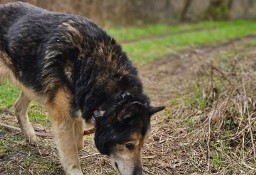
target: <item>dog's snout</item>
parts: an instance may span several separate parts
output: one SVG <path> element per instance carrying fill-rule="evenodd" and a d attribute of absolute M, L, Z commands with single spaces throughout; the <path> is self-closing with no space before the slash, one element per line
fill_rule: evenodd
<path fill-rule="evenodd" d="M 143 175 L 142 167 L 136 167 L 134 170 L 133 175 Z"/>

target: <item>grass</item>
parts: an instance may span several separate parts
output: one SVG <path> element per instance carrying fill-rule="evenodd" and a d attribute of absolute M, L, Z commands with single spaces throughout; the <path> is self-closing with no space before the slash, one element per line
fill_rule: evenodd
<path fill-rule="evenodd" d="M 11 108 L 13 106 L 19 95 L 19 91 L 16 87 L 12 86 L 9 82 L 6 82 L 0 85 L 0 108 Z"/>
<path fill-rule="evenodd" d="M 256 124 L 255 105 L 255 88 L 256 80 L 255 76 L 256 72 L 255 65 L 255 52 L 252 52 L 255 47 L 253 41 L 244 45 L 244 48 L 231 52 L 223 53 L 211 60 L 211 64 L 204 65 L 195 72 L 196 77 L 192 81 L 190 85 L 178 100 L 177 106 L 184 105 L 182 109 L 187 116 L 182 116 L 181 122 L 188 132 L 188 137 L 196 137 L 200 138 L 200 148 L 205 147 L 205 150 L 208 150 L 209 171 L 212 173 L 223 174 L 235 174 L 238 172 L 247 172 L 256 173 L 255 169 L 256 163 L 255 157 L 256 155 L 255 149 L 256 139 L 255 135 L 256 131 L 255 128 Z M 235 163 L 235 166 L 229 167 Z"/>
<path fill-rule="evenodd" d="M 213 29 L 208 29 L 186 33 L 177 34 L 168 36 L 163 38 L 148 40 L 143 40 L 133 43 L 123 44 L 124 49 L 135 63 L 140 64 L 146 63 L 154 60 L 162 58 L 178 51 L 186 49 L 192 47 L 196 47 L 209 44 L 213 44 L 236 38 L 241 37 L 252 34 L 256 34 L 256 23 L 253 21 L 239 21 L 235 22 L 227 22 L 227 24 L 217 28 Z"/>
<path fill-rule="evenodd" d="M 203 29 L 216 28 L 229 26 L 232 22 L 233 25 L 239 25 L 243 22 L 246 26 L 247 21 L 239 21 L 225 22 L 221 21 L 217 22 L 205 21 L 207 22 L 203 22 L 192 24 L 188 24 L 170 25 L 166 25 L 162 24 L 145 26 L 131 27 L 123 27 L 107 28 L 106 31 L 118 41 L 121 42 L 127 42 L 141 39 L 157 35 L 168 34 L 183 32 Z"/>
<path fill-rule="evenodd" d="M 0 129 L 1 133 L 8 133 L 8 137 L 4 137 L 3 135 L 0 135 L 0 173 L 4 174 L 8 174 L 11 172 L 23 172 L 17 174 L 62 174 L 62 171 L 58 162 L 57 156 L 49 154 L 52 148 L 45 142 L 34 147 L 27 144 L 23 136 L 14 132 L 8 132 L 8 130 L 4 131 L 3 129 Z M 15 174 L 17 173 L 12 173 Z"/>

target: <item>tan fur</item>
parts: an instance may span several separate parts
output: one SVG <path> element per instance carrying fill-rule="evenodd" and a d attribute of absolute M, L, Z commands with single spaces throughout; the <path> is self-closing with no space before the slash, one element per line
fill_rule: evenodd
<path fill-rule="evenodd" d="M 0 59 L 1 57 L 0 62 L 3 62 L 1 63 L 9 67 L 12 67 L 12 65 L 11 61 L 9 57 L 6 53 L 7 52 L 5 52 L 0 49 Z"/>
<path fill-rule="evenodd" d="M 117 145 L 115 149 L 110 156 L 113 166 L 118 171 L 115 166 L 115 162 L 119 163 L 118 164 L 119 170 L 121 170 L 122 173 L 126 174 L 130 174 L 130 171 L 134 169 L 136 165 L 137 166 L 142 166 L 141 163 L 141 152 L 145 139 L 147 139 L 147 136 L 150 131 L 147 132 L 146 137 L 142 137 L 142 136 L 140 133 L 136 132 L 130 135 L 130 139 L 127 143 L 130 143 L 134 144 L 135 146 L 136 147 L 132 150 L 127 149 L 125 145 L 126 143 L 125 144 L 119 145 Z"/>
<path fill-rule="evenodd" d="M 70 24 L 66 23 L 63 23 L 63 25 L 67 27 L 67 30 L 73 33 L 74 33 L 81 38 L 82 38 L 82 36 L 80 32 L 74 27 Z"/>
<path fill-rule="evenodd" d="M 35 134 L 35 132 L 28 118 L 27 112 L 28 106 L 31 100 L 30 101 L 31 98 L 39 100 L 43 100 L 43 97 L 40 97 L 35 93 L 31 90 L 27 88 L 15 78 L 10 68 L 12 66 L 10 62 L 10 58 L 3 52 L 0 51 L 0 81 L 6 79 L 12 80 L 11 81 L 11 82 L 22 90 L 22 92 L 19 97 L 15 104 L 14 109 L 15 107 L 15 114 L 17 118 L 22 132 L 26 137 L 30 143 L 35 143 L 39 140 L 38 139 Z"/>
<path fill-rule="evenodd" d="M 32 90 L 23 85 L 20 81 L 17 80 L 11 69 L 12 65 L 10 62 L 9 58 L 5 53 L 0 51 L 0 82 L 4 80 L 5 79 L 9 79 L 13 84 L 21 89 L 23 93 L 31 99 L 37 100 L 38 101 L 44 104 L 45 101 L 47 101 L 47 98 L 39 95 Z"/>
<path fill-rule="evenodd" d="M 12 65 L 10 61 L 10 59 L 6 54 L 5 52 L 0 51 L 0 81 L 2 81 L 5 79 L 9 79 L 17 86 L 21 88 L 23 92 L 20 95 L 18 99 L 15 104 L 15 114 L 18 120 L 21 130 L 26 137 L 30 143 L 35 143 L 39 140 L 38 139 L 35 134 L 35 132 L 28 118 L 27 112 L 28 106 L 31 100 L 30 100 L 29 96 L 33 97 L 37 96 L 32 91 L 26 88 L 19 81 L 18 82 L 10 69 Z"/>
<path fill-rule="evenodd" d="M 60 89 L 56 94 L 55 98 L 50 102 L 46 104 L 47 109 L 50 115 L 53 127 L 53 131 L 55 140 L 60 156 L 61 161 L 65 171 L 68 173 L 66 174 L 73 174 L 71 175 L 77 174 L 82 175 L 82 173 L 80 169 L 80 164 L 78 156 L 78 151 L 81 147 L 81 142 L 80 138 L 75 137 L 75 132 L 77 132 L 81 130 L 79 128 L 78 131 L 74 129 L 76 125 L 80 125 L 82 123 L 76 123 L 77 121 L 71 117 L 70 116 L 70 108 L 69 104 L 70 97 L 66 91 L 65 89 Z M 80 143 L 79 145 L 76 143 Z"/>
<path fill-rule="evenodd" d="M 36 137 L 35 132 L 28 118 L 27 112 L 28 106 L 31 101 L 26 95 L 22 92 L 15 105 L 15 114 L 18 120 L 18 122 L 23 133 L 26 136 L 30 143 L 36 143 L 38 140 L 37 135 Z"/>
<path fill-rule="evenodd" d="M 84 146 L 84 121 L 82 118 L 78 118 L 78 120 L 77 118 L 75 122 L 75 126 L 74 130 L 76 142 L 78 151 L 82 150 Z"/>
<path fill-rule="evenodd" d="M 46 97 L 37 94 L 32 90 L 28 88 L 16 79 L 9 66 L 7 66 L 2 60 L 9 60 L 6 58 L 0 57 L 0 75 L 1 79 L 9 78 L 13 84 L 20 88 L 22 92 L 15 105 L 15 113 L 22 131 L 29 141 L 30 143 L 34 143 L 38 141 L 38 139 L 35 134 L 35 132 L 28 118 L 27 113 L 28 106 L 31 100 L 30 99 L 36 100 L 46 107 L 50 116 L 52 123 L 53 132 L 55 140 L 60 156 L 61 161 L 64 168 L 67 174 L 74 175 L 82 175 L 80 164 L 78 156 L 78 151 L 83 148 L 83 122 L 81 118 L 79 119 L 72 118 L 70 115 L 70 97 L 65 89 L 60 89 L 56 94 L 53 100 L 51 101 Z"/>
<path fill-rule="evenodd" d="M 66 28 L 69 33 L 65 33 L 65 37 L 66 35 L 69 41 L 70 42 L 76 46 L 77 46 L 80 52 L 80 53 L 84 52 L 82 47 L 81 46 L 81 45 L 83 41 L 83 37 L 81 33 L 80 34 L 79 30 L 74 27 L 70 24 L 71 22 L 69 23 L 65 23 L 61 24 L 65 27 L 66 27 Z M 71 33 L 73 34 L 71 35 L 70 33 Z"/>
<path fill-rule="evenodd" d="M 11 65 L 11 64 L 9 60 L 9 58 L 6 54 L 6 53 L 0 50 L 0 83 L 2 82 L 9 77 L 9 71 L 6 65 L 12 66 Z"/>
<path fill-rule="evenodd" d="M 24 95 L 25 93 L 27 97 L 28 95 L 28 98 L 35 100 L 41 103 L 41 104 L 45 104 L 45 103 L 48 99 L 48 98 L 43 96 L 36 93 L 31 89 L 28 88 L 15 78 L 15 77 L 11 71 L 10 75 L 10 79 L 13 84 L 22 90 L 23 93 L 24 91 Z"/>
<path fill-rule="evenodd" d="M 8 72 L 7 74 L 8 70 L 7 72 L 6 68 L 0 60 L 0 83 L 2 83 L 8 76 Z"/>
<path fill-rule="evenodd" d="M 71 79 L 72 74 L 73 72 L 72 73 L 73 68 L 71 63 L 67 63 L 69 64 L 65 65 L 64 72 L 68 79 Z"/>

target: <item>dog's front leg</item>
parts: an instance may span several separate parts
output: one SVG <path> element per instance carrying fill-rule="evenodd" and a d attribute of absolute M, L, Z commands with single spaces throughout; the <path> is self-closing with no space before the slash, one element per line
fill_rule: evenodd
<path fill-rule="evenodd" d="M 78 150 L 76 140 L 76 138 L 74 134 L 74 129 L 76 121 L 76 119 L 71 117 L 70 114 L 70 106 L 69 99 L 70 99 L 68 95 L 64 90 L 59 90 L 61 91 L 58 91 L 55 97 L 51 102 L 47 104 L 47 109 L 49 113 L 51 118 L 54 137 L 60 157 L 60 159 L 64 169 L 68 175 L 82 175 L 78 154 Z"/>
<path fill-rule="evenodd" d="M 84 133 L 84 127 L 83 122 L 84 122 L 82 118 L 78 118 L 77 120 L 76 118 L 74 129 L 74 133 L 76 141 L 78 151 L 82 150 L 84 146 L 84 137 L 83 139 Z"/>
<path fill-rule="evenodd" d="M 18 120 L 18 122 L 20 126 L 21 130 L 26 137 L 28 139 L 29 143 L 36 144 L 39 139 L 38 139 L 32 126 L 29 120 L 28 115 L 28 109 L 29 103 L 32 101 L 22 92 L 20 95 L 20 96 L 16 102 L 15 107 L 15 113 Z"/>
<path fill-rule="evenodd" d="M 64 168 L 64 169 L 68 175 L 82 175 L 82 173 L 80 169 L 80 164 L 78 156 L 78 149 L 76 144 L 76 140 L 74 136 L 74 129 L 75 123 L 74 119 L 70 119 L 70 120 L 65 119 L 62 121 L 54 121 L 53 124 L 53 131 L 55 140 L 62 164 Z M 63 118 L 67 118 L 64 115 Z M 67 116 L 68 119 L 71 116 Z"/>

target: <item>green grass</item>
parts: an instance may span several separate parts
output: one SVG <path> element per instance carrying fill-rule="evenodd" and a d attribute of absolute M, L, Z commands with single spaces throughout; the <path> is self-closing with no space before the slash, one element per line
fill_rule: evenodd
<path fill-rule="evenodd" d="M 13 107 L 20 94 L 20 90 L 7 81 L 3 84 L 0 85 L 0 108 L 8 108 L 14 115 L 14 111 Z M 44 124 L 49 123 L 49 121 L 47 117 L 45 116 L 46 112 L 39 106 L 36 104 L 32 102 L 29 107 L 29 116 L 31 121 L 34 122 Z"/>
<path fill-rule="evenodd" d="M 151 35 L 156 35 L 172 33 L 181 31 L 188 30 L 198 29 L 202 27 L 202 26 L 197 24 L 191 25 L 186 24 L 174 26 L 170 26 L 161 24 L 157 25 L 140 27 L 127 27 L 129 28 L 120 27 L 107 29 L 107 32 L 117 40 L 117 41 L 122 42 L 127 42 L 133 40 L 137 40 L 141 38 L 148 37 L 153 36 Z"/>
<path fill-rule="evenodd" d="M 118 41 L 121 42 L 125 42 L 133 40 L 137 40 L 142 38 L 149 37 L 153 35 L 157 35 L 166 34 L 170 33 L 170 34 L 182 31 L 196 30 L 199 29 L 208 28 L 223 27 L 231 25 L 229 23 L 234 23 L 236 24 L 240 23 L 244 23 L 244 21 L 235 21 L 227 23 L 228 22 L 221 22 L 223 21 L 218 22 L 214 22 L 206 21 L 208 22 L 203 22 L 192 24 L 188 24 L 170 25 L 166 25 L 162 24 L 145 26 L 131 27 L 123 27 L 107 28 L 106 31 Z"/>
<path fill-rule="evenodd" d="M 207 106 L 207 99 L 202 93 L 202 88 L 199 83 L 197 83 L 189 89 L 191 90 L 189 91 L 194 92 L 189 96 L 187 96 L 183 97 L 183 101 L 185 104 L 187 106 L 191 108 L 196 108 L 201 111 L 203 111 Z"/>
<path fill-rule="evenodd" d="M 4 108 L 8 107 L 6 108 L 11 108 L 13 106 L 19 95 L 19 91 L 16 87 L 12 86 L 9 82 L 5 82 L 5 83 L 0 85 L 0 108 L 1 108 L 5 107 Z"/>
<path fill-rule="evenodd" d="M 138 64 L 145 63 L 157 59 L 162 58 L 178 51 L 192 47 L 200 46 L 204 45 L 217 43 L 236 38 L 252 34 L 256 34 L 256 22 L 250 21 L 238 21 L 236 22 L 229 22 L 221 27 L 213 29 L 208 29 L 200 31 L 196 31 L 187 33 L 183 33 L 171 36 L 171 35 L 164 38 L 155 39 L 149 40 L 143 40 L 133 43 L 125 44 L 123 45 L 124 49 L 128 54 L 133 61 Z"/>

